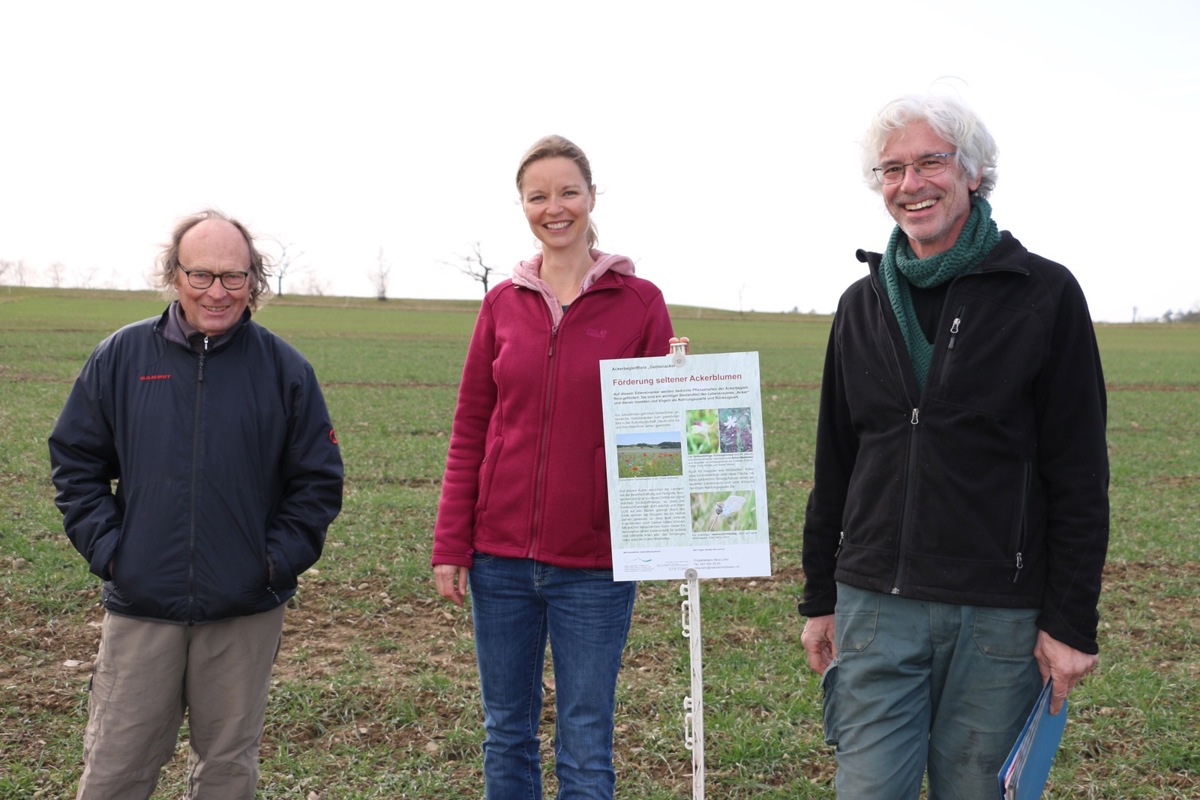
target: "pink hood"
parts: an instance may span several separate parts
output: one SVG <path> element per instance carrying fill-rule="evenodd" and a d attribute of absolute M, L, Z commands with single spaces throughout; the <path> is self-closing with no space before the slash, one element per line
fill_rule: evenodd
<path fill-rule="evenodd" d="M 556 330 L 563 316 L 563 306 L 554 295 L 547 283 L 540 278 L 540 272 L 543 256 L 540 252 L 532 258 L 519 263 L 512 272 L 513 284 L 539 292 L 545 301 L 552 316 L 552 327 Z M 606 272 L 610 271 L 623 275 L 633 275 L 635 271 L 633 262 L 625 256 L 607 254 L 593 249 L 590 253 L 594 261 L 592 268 L 586 274 L 581 285 L 580 294 L 584 293 Z"/>

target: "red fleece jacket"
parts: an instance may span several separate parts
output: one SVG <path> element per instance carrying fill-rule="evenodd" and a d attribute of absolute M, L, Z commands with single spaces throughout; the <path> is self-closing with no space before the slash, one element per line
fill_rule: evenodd
<path fill-rule="evenodd" d="M 609 569 L 612 563 L 607 496 L 599 361 L 606 359 L 666 355 L 673 330 L 662 294 L 652 283 L 634 276 L 628 259 L 596 253 L 598 266 L 607 260 L 608 268 L 571 303 L 556 327 L 543 294 L 523 279 L 503 281 L 484 297 L 466 359 L 456 409 L 435 530 L 432 563 L 471 567 L 474 551 L 505 557 L 530 558 L 561 567 Z"/>

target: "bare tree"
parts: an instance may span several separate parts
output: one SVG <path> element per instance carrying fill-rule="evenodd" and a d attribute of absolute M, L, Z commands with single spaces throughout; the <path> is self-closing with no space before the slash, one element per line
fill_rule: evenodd
<path fill-rule="evenodd" d="M 493 275 L 505 275 L 495 268 L 485 264 L 482 257 L 480 241 L 471 244 L 472 254 L 464 256 L 456 254 L 459 263 L 455 263 L 443 261 L 441 263 L 454 268 L 467 275 L 477 282 L 481 283 L 484 294 L 488 291 L 490 281 Z"/>
<path fill-rule="evenodd" d="M 376 267 L 368 274 L 375 289 L 377 299 L 381 301 L 386 301 L 391 266 L 385 257 L 383 246 L 380 246 L 378 254 Z"/>
<path fill-rule="evenodd" d="M 305 253 L 288 252 L 293 245 L 289 243 L 278 242 L 280 253 L 274 264 L 274 268 L 277 285 L 276 295 L 282 298 L 283 294 L 282 286 L 285 276 L 295 271 L 302 271 L 303 268 L 293 269 L 297 262 Z"/>
<path fill-rule="evenodd" d="M 91 266 L 81 273 L 81 288 L 87 289 L 91 289 L 95 288 L 95 281 L 98 268 L 94 266 Z"/>
<path fill-rule="evenodd" d="M 26 286 L 28 273 L 26 262 L 22 260 L 11 261 L 7 260 L 0 260 L 0 284 L 8 283 L 10 295 L 12 286 Z"/>
<path fill-rule="evenodd" d="M 66 271 L 66 267 L 60 262 L 54 262 L 47 269 L 49 279 L 53 288 L 61 288 Z"/>
<path fill-rule="evenodd" d="M 324 296 L 329 293 L 330 289 L 328 282 L 322 280 L 315 274 L 309 272 L 305 277 L 304 283 L 302 287 L 302 293 L 311 296 Z"/>

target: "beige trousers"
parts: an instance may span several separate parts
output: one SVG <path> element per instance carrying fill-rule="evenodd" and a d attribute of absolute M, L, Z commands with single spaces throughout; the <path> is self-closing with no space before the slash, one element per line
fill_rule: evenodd
<path fill-rule="evenodd" d="M 108 614 L 104 618 L 101 640 L 90 689 L 88 725 L 84 737 L 84 767 L 76 800 L 147 800 L 155 788 L 161 768 L 172 757 L 186 710 L 190 734 L 188 797 L 192 800 L 253 800 L 258 776 L 258 757 L 272 667 L 280 646 L 285 605 L 266 613 L 192 626 L 148 621 Z"/>

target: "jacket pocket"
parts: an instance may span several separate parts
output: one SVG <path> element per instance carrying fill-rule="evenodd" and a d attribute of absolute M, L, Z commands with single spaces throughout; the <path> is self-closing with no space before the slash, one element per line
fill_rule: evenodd
<path fill-rule="evenodd" d="M 961 330 L 965 305 L 959 305 L 950 326 L 947 347 L 944 355 L 939 378 L 939 385 L 946 386 L 950 384 L 951 374 L 955 359 L 955 349 L 958 342 L 958 336 Z"/>
<path fill-rule="evenodd" d="M 479 486 L 479 493 L 476 505 L 476 515 L 486 510 L 493 480 L 496 473 L 496 466 L 504 444 L 504 439 L 502 436 L 495 439 L 486 452 L 480 467 Z"/>
<path fill-rule="evenodd" d="M 1022 478 L 1017 505 L 1017 513 L 1012 534 L 1011 551 L 1014 569 L 1012 581 L 1015 585 L 1020 580 L 1022 570 L 1024 566 L 1024 552 L 1028 542 L 1028 521 L 1030 497 L 1033 474 L 1033 465 L 1028 461 L 1023 464 Z"/>

